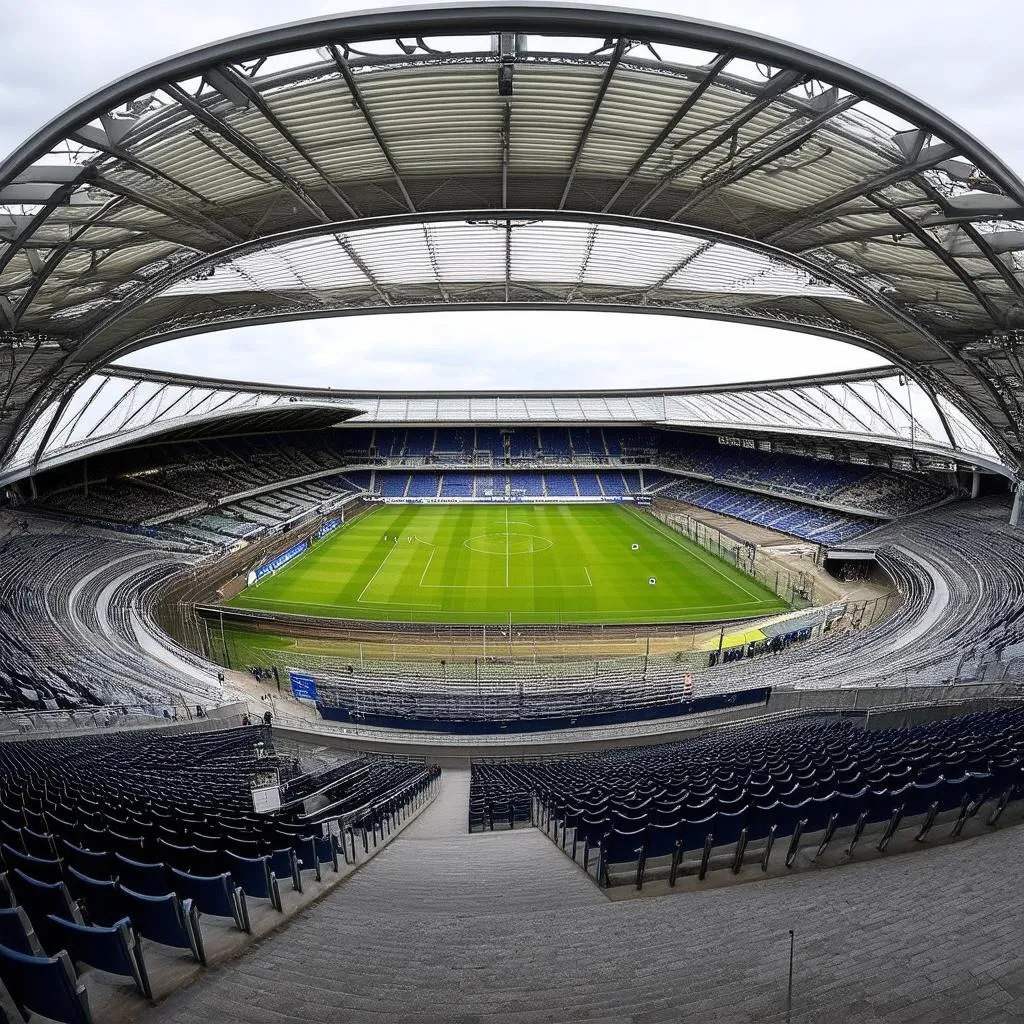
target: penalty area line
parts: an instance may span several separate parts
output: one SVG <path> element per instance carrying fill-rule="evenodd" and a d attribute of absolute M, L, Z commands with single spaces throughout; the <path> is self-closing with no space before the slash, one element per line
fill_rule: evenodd
<path fill-rule="evenodd" d="M 384 568 L 391 556 L 397 548 L 398 544 L 392 544 L 388 553 L 381 562 L 378 568 L 364 587 L 356 599 L 356 603 L 363 603 L 363 598 L 365 594 L 375 581 L 378 576 Z"/>

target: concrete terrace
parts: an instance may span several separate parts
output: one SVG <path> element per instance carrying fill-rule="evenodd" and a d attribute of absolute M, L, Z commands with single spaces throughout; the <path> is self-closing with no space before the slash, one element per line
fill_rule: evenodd
<path fill-rule="evenodd" d="M 470 836 L 465 832 L 469 772 L 446 770 L 439 795 L 389 846 L 330 894 L 236 961 L 209 970 L 201 979 L 140 1018 L 146 1024 L 323 1022 L 398 1021 L 426 1024 L 485 1022 L 742 1022 L 785 1021 L 789 928 L 797 932 L 792 1021 L 816 1024 L 827 1022 L 1024 1022 L 1024 965 L 1019 946 L 1024 920 L 1024 829 L 1014 827 L 941 848 L 740 886 L 636 900 L 611 901 L 535 829 Z"/>

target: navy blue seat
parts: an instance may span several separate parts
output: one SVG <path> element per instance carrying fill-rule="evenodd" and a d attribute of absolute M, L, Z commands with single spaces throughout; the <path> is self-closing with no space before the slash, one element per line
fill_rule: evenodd
<path fill-rule="evenodd" d="M 10 888 L 7 872 L 0 872 L 0 908 L 5 909 L 15 907 L 17 903 Z"/>
<path fill-rule="evenodd" d="M 486 806 L 483 800 L 470 800 L 468 819 L 468 826 L 470 833 L 477 829 L 484 830 L 487 818 Z"/>
<path fill-rule="evenodd" d="M 49 834 L 40 834 L 27 827 L 22 832 L 26 853 L 32 856 L 45 859 L 56 859 L 58 855 L 56 850 L 54 837 Z"/>
<path fill-rule="evenodd" d="M 652 822 L 648 827 L 647 844 L 647 853 L 648 859 L 653 859 L 674 855 L 679 838 L 681 815 L 672 820 L 664 820 Z"/>
<path fill-rule="evenodd" d="M 75 833 L 76 827 L 72 820 L 60 816 L 52 811 L 47 811 L 45 816 L 50 832 L 59 837 L 67 837 L 71 836 Z"/>
<path fill-rule="evenodd" d="M 296 855 L 292 847 L 273 850 L 269 855 L 270 859 L 270 868 L 278 880 L 290 878 L 295 891 L 302 892 L 302 883 Z"/>
<path fill-rule="evenodd" d="M 223 873 L 225 867 L 225 856 L 222 850 L 195 846 L 191 846 L 190 851 L 190 873 L 207 877 Z"/>
<path fill-rule="evenodd" d="M 0 945 L 29 956 L 37 956 L 42 954 L 42 949 L 36 937 L 30 921 L 23 908 L 19 907 L 0 909 Z"/>
<path fill-rule="evenodd" d="M 337 837 L 332 834 L 327 836 L 314 836 L 313 839 L 315 846 L 317 858 L 320 864 L 331 863 L 334 873 L 339 872 L 338 848 Z"/>
<path fill-rule="evenodd" d="M 225 831 L 223 842 L 224 850 L 237 855 L 253 859 L 262 855 L 263 851 L 259 842 L 253 839 L 236 837 Z"/>
<path fill-rule="evenodd" d="M 27 1019 L 32 1012 L 64 1024 L 93 1024 L 86 991 L 78 982 L 68 955 L 62 951 L 52 958 L 31 956 L 0 946 L 0 978 L 20 1012 Z"/>
<path fill-rule="evenodd" d="M 269 899 L 276 910 L 283 911 L 278 881 L 271 869 L 269 856 L 250 858 L 240 856 L 229 850 L 226 855 L 232 877 L 248 896 Z"/>
<path fill-rule="evenodd" d="M 182 871 L 192 871 L 192 847 L 188 845 L 181 845 L 169 841 L 163 838 L 158 838 L 155 842 L 156 855 L 167 868 L 175 868 Z"/>
<path fill-rule="evenodd" d="M 109 850 L 113 846 L 110 835 L 105 828 L 98 828 L 86 823 L 80 823 L 73 838 L 76 844 L 91 850 Z"/>
<path fill-rule="evenodd" d="M 188 949 L 199 962 L 205 964 L 206 959 L 198 917 L 198 911 L 190 899 L 182 900 L 177 894 L 170 892 L 162 896 L 156 896 L 135 892 L 120 885 L 119 890 L 125 912 L 137 933 L 153 942 L 172 947 Z"/>
<path fill-rule="evenodd" d="M 6 821 L 0 821 L 0 843 L 5 844 L 23 853 L 27 853 L 24 840 L 23 831 L 23 826 L 16 826 Z"/>
<path fill-rule="evenodd" d="M 50 916 L 50 923 L 71 960 L 110 974 L 132 978 L 142 996 L 152 1000 L 152 991 L 140 943 L 127 916 L 109 927 L 88 926 Z"/>
<path fill-rule="evenodd" d="M 836 792 L 831 801 L 831 816 L 815 856 L 820 857 L 830 844 L 837 830 L 854 826 L 858 827 L 857 836 L 867 820 L 870 790 L 865 786 L 858 789 Z"/>
<path fill-rule="evenodd" d="M 316 846 L 315 839 L 311 836 L 293 836 L 291 840 L 291 846 L 295 856 L 300 877 L 303 870 L 313 870 L 317 881 L 321 881 L 320 862 Z"/>
<path fill-rule="evenodd" d="M 61 855 L 66 868 L 73 867 L 90 878 L 109 879 L 114 875 L 113 856 L 105 851 L 93 851 L 82 848 L 62 838 L 59 842 Z"/>
<path fill-rule="evenodd" d="M 878 846 L 883 850 L 902 820 L 924 816 L 924 820 L 915 836 L 915 841 L 921 841 L 930 829 L 939 811 L 940 800 L 944 786 L 944 781 L 941 777 L 929 782 L 915 782 L 905 786 L 899 795 L 900 804 L 889 829 Z"/>
<path fill-rule="evenodd" d="M 124 857 L 142 863 L 142 858 L 147 856 L 145 837 L 124 835 L 115 831 L 108 829 L 107 834 L 109 838 L 107 848 Z"/>
<path fill-rule="evenodd" d="M 53 954 L 60 946 L 54 944 L 54 937 L 47 921 L 48 915 L 55 914 L 70 920 L 81 920 L 80 916 L 64 882 L 48 883 L 34 880 L 17 869 L 7 878 L 19 905 L 23 907 L 32 922 L 44 950 Z"/>
<path fill-rule="evenodd" d="M 746 827 L 748 815 L 748 808 L 745 804 L 731 811 L 720 811 L 716 816 L 713 829 L 713 847 L 734 846 L 732 869 L 734 873 L 738 872 L 742 863 L 743 854 L 748 841 Z"/>
<path fill-rule="evenodd" d="M 34 879 L 45 882 L 54 883 L 61 881 L 62 877 L 62 866 L 60 861 L 56 859 L 44 859 L 22 853 L 4 843 L 0 848 L 0 853 L 8 868 L 12 871 L 19 869 Z"/>
<path fill-rule="evenodd" d="M 164 863 L 143 863 L 132 860 L 116 852 L 114 859 L 117 878 L 121 885 L 133 891 L 154 896 L 163 896 L 171 891 Z"/>
<path fill-rule="evenodd" d="M 689 810 L 686 817 L 680 821 L 679 842 L 675 861 L 673 868 L 677 870 L 687 850 L 702 850 L 700 873 L 700 878 L 704 877 L 713 839 L 716 815 L 712 813 L 698 818 L 693 816 Z"/>
<path fill-rule="evenodd" d="M 117 883 L 108 879 L 94 879 L 69 866 L 66 875 L 67 885 L 74 897 L 84 903 L 86 914 L 90 923 L 99 926 L 112 926 L 125 915 Z"/>
<path fill-rule="evenodd" d="M 642 887 L 645 842 L 647 828 L 644 826 L 630 831 L 621 831 L 612 827 L 602 838 L 600 852 L 599 878 L 603 878 L 606 885 L 610 885 L 609 876 L 609 865 L 636 862 L 636 883 L 638 889 Z"/>
<path fill-rule="evenodd" d="M 231 918 L 239 929 L 246 932 L 251 932 L 245 894 L 241 887 L 234 885 L 229 872 L 207 877 L 192 875 L 171 867 L 169 872 L 174 891 L 184 899 L 191 899 L 200 913 L 214 916 Z"/>

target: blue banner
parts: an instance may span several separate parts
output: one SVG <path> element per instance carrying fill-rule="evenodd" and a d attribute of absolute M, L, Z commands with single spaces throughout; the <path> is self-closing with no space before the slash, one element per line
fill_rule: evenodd
<path fill-rule="evenodd" d="M 319 540 L 339 527 L 341 523 L 340 518 L 334 518 L 321 525 L 315 534 L 315 539 Z"/>
<path fill-rule="evenodd" d="M 268 562 L 256 569 L 254 575 L 256 581 L 269 573 L 276 571 L 298 555 L 307 550 L 309 546 L 309 540 L 297 544 Z"/>
<path fill-rule="evenodd" d="M 299 699 L 318 700 L 318 693 L 315 678 L 307 674 L 289 671 L 289 678 L 293 695 Z"/>
<path fill-rule="evenodd" d="M 633 499 L 636 505 L 641 506 L 652 506 L 652 499 L 650 495 L 638 494 Z"/>

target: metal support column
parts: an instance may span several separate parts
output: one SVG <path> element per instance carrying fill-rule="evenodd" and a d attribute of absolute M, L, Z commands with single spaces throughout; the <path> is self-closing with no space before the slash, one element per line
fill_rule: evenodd
<path fill-rule="evenodd" d="M 1017 527 L 1020 525 L 1021 518 L 1024 511 L 1024 482 L 1018 481 L 1011 513 L 1010 522 L 1010 526 Z"/>

